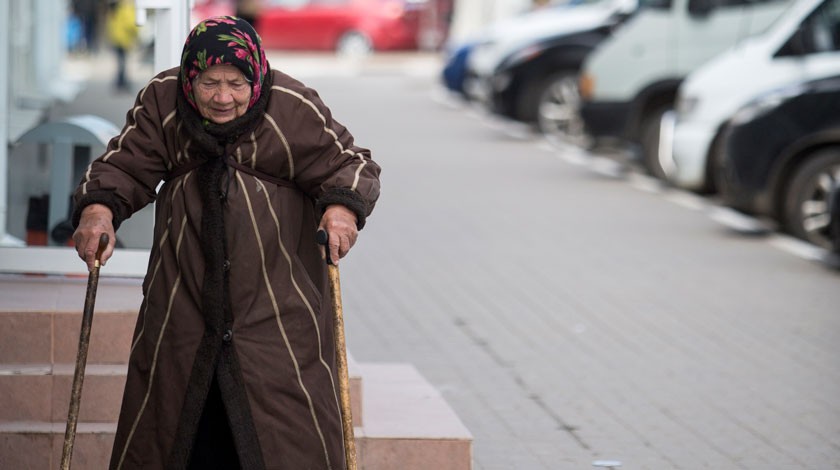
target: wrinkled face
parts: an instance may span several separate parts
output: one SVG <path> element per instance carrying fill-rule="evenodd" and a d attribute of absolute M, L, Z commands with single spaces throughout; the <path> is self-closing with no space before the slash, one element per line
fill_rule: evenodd
<path fill-rule="evenodd" d="M 231 65 L 213 65 L 198 75 L 193 81 L 193 93 L 199 112 L 201 116 L 217 124 L 223 124 L 243 115 L 247 111 L 251 93 L 251 85 L 239 69 Z"/>

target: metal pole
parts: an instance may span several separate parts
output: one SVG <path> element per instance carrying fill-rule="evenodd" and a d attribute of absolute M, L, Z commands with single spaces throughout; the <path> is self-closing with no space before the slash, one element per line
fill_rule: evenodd
<path fill-rule="evenodd" d="M 190 12 L 194 0 L 135 0 L 136 16 L 137 25 L 143 25 L 146 21 L 148 12 L 151 11 L 154 16 L 155 39 L 154 54 L 154 67 L 156 72 L 164 70 L 179 65 L 184 41 L 190 30 Z"/>
<path fill-rule="evenodd" d="M 8 171 L 9 127 L 10 101 L 9 97 L 11 73 L 1 73 L 0 78 L 0 145 L 0 182 L 0 246 L 6 245 L 7 231 L 8 201 L 7 197 L 8 187 Z M 10 32 L 12 23 L 9 0 L 0 0 L 0 48 L 0 70 L 7 71 L 11 69 L 10 62 Z"/>
<path fill-rule="evenodd" d="M 89 274 L 87 289 L 80 333 L 79 349 L 78 351 L 67 421 L 60 470 L 69 470 L 70 466 L 79 413 L 81 396 L 91 332 L 92 318 L 99 275 L 101 255 L 107 247 L 109 239 L 108 235 L 103 233 L 100 237 L 93 270 Z"/>

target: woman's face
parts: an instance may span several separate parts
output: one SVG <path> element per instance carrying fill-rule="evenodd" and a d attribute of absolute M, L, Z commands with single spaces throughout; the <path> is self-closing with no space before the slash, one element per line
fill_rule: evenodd
<path fill-rule="evenodd" d="M 193 81 L 193 92 L 199 112 L 201 116 L 217 124 L 223 124 L 243 115 L 247 111 L 251 93 L 251 85 L 239 69 L 231 65 L 213 65 L 198 75 Z"/>

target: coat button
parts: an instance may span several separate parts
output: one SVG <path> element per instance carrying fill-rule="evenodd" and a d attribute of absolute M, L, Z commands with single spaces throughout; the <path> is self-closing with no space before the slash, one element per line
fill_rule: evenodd
<path fill-rule="evenodd" d="M 232 340 L 233 333 L 231 329 L 227 329 L 224 333 L 222 337 L 224 343 L 230 343 Z"/>
<path fill-rule="evenodd" d="M 231 264 L 229 260 L 225 259 L 223 263 L 223 267 L 224 271 L 229 271 L 230 269 Z"/>

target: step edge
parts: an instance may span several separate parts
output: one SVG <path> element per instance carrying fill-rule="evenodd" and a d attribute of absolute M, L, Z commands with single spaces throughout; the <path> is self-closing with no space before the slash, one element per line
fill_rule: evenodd
<path fill-rule="evenodd" d="M 64 434 L 66 429 L 66 422 L 21 421 L 10 421 L 8 422 L 0 422 L 0 434 Z M 76 434 L 115 434 L 117 427 L 116 423 L 77 422 Z"/>
<path fill-rule="evenodd" d="M 41 363 L 25 364 L 19 364 L 0 364 L 0 376 L 43 376 L 47 375 L 60 376 L 75 376 L 75 364 L 66 363 L 48 364 Z M 127 376 L 128 364 L 92 363 L 87 363 L 85 369 L 85 376 Z"/>
<path fill-rule="evenodd" d="M 423 376 L 415 366 L 409 363 L 373 362 L 357 363 L 365 388 L 362 398 L 363 425 L 362 434 L 367 437 L 380 439 L 439 440 L 445 439 L 459 441 L 472 442 L 475 438 L 458 415 L 436 387 Z M 408 427 L 403 420 L 399 422 L 380 419 L 384 416 L 376 411 L 393 407 L 396 399 L 399 406 L 414 410 L 413 414 L 417 417 L 416 406 L 425 406 L 429 408 L 424 414 L 426 419 L 418 422 L 415 418 Z M 404 395 L 389 393 L 386 400 L 379 395 L 381 388 L 393 392 L 395 386 L 406 391 Z M 436 420 L 428 420 L 427 413 L 431 411 Z M 412 388 L 404 388 L 408 384 Z"/>

